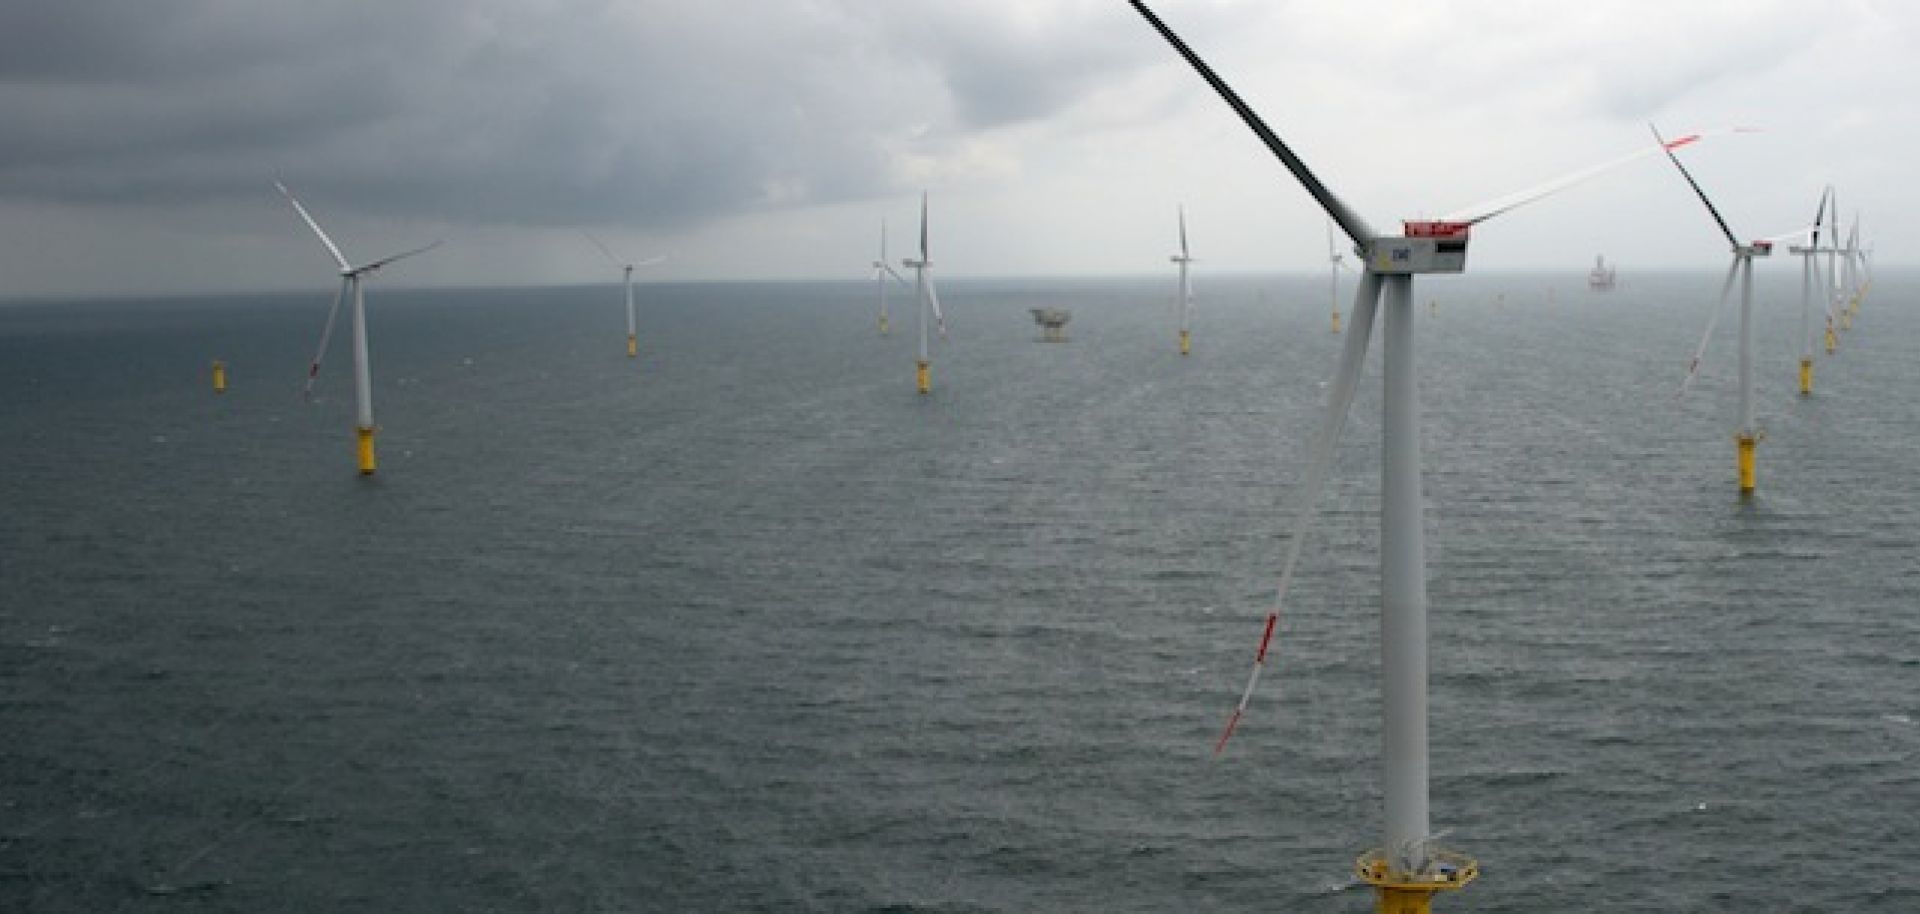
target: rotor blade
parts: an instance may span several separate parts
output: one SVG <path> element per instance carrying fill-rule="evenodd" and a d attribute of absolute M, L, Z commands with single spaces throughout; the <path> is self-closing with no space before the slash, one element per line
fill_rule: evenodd
<path fill-rule="evenodd" d="M 282 183 L 275 181 L 275 186 L 286 197 L 302 218 L 323 243 L 343 272 L 353 268 L 332 240 L 317 223 L 306 209 Z"/>
<path fill-rule="evenodd" d="M 1827 206 L 1827 202 L 1833 191 L 1832 185 L 1828 185 L 1823 190 L 1816 212 L 1816 218 L 1812 225 L 1811 242 L 1810 247 L 1818 248 L 1820 233 Z"/>
<path fill-rule="evenodd" d="M 389 256 L 354 269 L 354 272 L 362 274 L 371 272 L 391 263 L 430 251 L 442 245 L 442 241 L 437 240 L 432 243 L 418 248 Z"/>
<path fill-rule="evenodd" d="M 885 273 L 895 279 L 901 285 L 907 288 L 911 288 L 913 284 L 896 271 L 888 264 L 882 263 L 880 267 Z"/>
<path fill-rule="evenodd" d="M 1813 287 L 1821 293 L 1821 298 L 1826 299 L 1823 308 L 1827 323 L 1831 326 L 1834 319 L 1832 296 L 1825 285 L 1825 280 L 1819 257 L 1811 256 L 1807 259 L 1811 267 L 1811 280 Z"/>
<path fill-rule="evenodd" d="M 1838 236 L 1840 221 L 1840 215 L 1837 202 L 1837 192 L 1830 196 L 1829 201 L 1829 211 L 1832 217 L 1829 223 L 1833 226 L 1834 240 L 1834 247 L 1838 248 Z"/>
<path fill-rule="evenodd" d="M 610 264 L 620 267 L 626 266 L 618 260 L 612 253 L 609 248 L 591 233 L 583 229 L 580 231 L 603 255 Z"/>
<path fill-rule="evenodd" d="M 1328 214 L 1356 244 L 1365 245 L 1375 237 L 1372 229 L 1327 188 L 1310 170 L 1221 78 L 1140 0 L 1128 1 L 1148 22 L 1234 110 L 1244 122 L 1282 162 Z"/>
<path fill-rule="evenodd" d="M 1370 272 L 1362 273 L 1351 314 L 1344 350 L 1332 385 L 1330 401 L 1311 449 L 1307 471 L 1301 485 L 1292 532 L 1274 600 L 1246 687 L 1213 751 L 1216 757 L 1222 753 L 1251 700 L 1268 655 L 1270 642 L 1290 588 L 1306 537 L 1318 515 L 1317 507 L 1364 363 L 1379 298 L 1379 275 Z"/>
<path fill-rule="evenodd" d="M 1660 146 L 1661 150 L 1680 172 L 1707 209 L 1731 245 L 1738 249 L 1740 243 L 1721 215 L 1698 184 L 1673 153 L 1673 149 L 1685 142 L 1686 137 L 1669 144 L 1653 125 L 1648 124 Z"/>
<path fill-rule="evenodd" d="M 1189 257 L 1189 251 L 1187 235 L 1184 219 L 1184 207 L 1182 206 L 1177 209 L 1179 224 L 1179 236 L 1181 252 L 1181 256 L 1185 258 Z"/>
<path fill-rule="evenodd" d="M 920 225 L 920 260 L 929 261 L 928 246 L 928 207 L 927 194 L 923 190 Z"/>
<path fill-rule="evenodd" d="M 635 262 L 629 266 L 635 268 L 655 265 L 665 262 L 670 259 L 671 254 L 661 254 Z"/>
<path fill-rule="evenodd" d="M 1816 230 L 1817 226 L 1804 226 L 1782 233 L 1766 236 L 1755 240 L 1765 242 L 1778 243 L 1805 236 Z"/>
<path fill-rule="evenodd" d="M 331 306 L 314 356 L 310 364 L 303 395 L 305 399 L 310 400 L 313 387 L 329 344 L 335 321 L 348 286 L 353 280 L 344 277 Z"/>
<path fill-rule="evenodd" d="M 1737 129 L 1689 134 L 1670 142 L 1663 141 L 1662 147 L 1651 149 L 1643 148 L 1582 169 L 1533 187 L 1456 211 L 1440 218 L 1445 221 L 1475 224 L 1576 186 L 1602 174 L 1653 155 L 1665 149 L 1670 150 L 1696 142 L 1704 137 L 1744 131 Z"/>
<path fill-rule="evenodd" d="M 943 340 L 947 338 L 947 330 L 935 287 L 932 270 L 928 267 L 924 272 L 925 286 L 932 312 L 935 319 L 938 333 Z"/>
<path fill-rule="evenodd" d="M 1699 343 L 1694 352 L 1685 377 L 1681 386 L 1674 396 L 1676 400 L 1684 396 L 1697 375 L 1710 340 L 1730 293 L 1739 269 L 1740 258 L 1736 256 L 1731 262 L 1718 299 L 1710 315 L 1708 323 Z"/>

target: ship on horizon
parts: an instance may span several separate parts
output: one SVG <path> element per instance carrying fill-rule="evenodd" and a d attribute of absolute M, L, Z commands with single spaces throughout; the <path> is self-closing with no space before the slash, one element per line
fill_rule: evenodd
<path fill-rule="evenodd" d="M 1604 255 L 1597 255 L 1594 266 L 1589 273 L 1588 281 L 1590 289 L 1594 291 L 1609 291 L 1613 289 L 1616 283 L 1616 269 L 1605 262 Z"/>

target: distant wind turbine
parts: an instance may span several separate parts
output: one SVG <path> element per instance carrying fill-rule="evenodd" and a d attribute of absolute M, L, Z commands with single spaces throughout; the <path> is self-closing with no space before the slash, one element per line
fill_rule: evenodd
<path fill-rule="evenodd" d="M 1180 253 L 1170 256 L 1170 261 L 1178 265 L 1178 297 L 1177 306 L 1179 314 L 1179 351 L 1182 356 L 1190 355 L 1190 329 L 1194 298 L 1190 275 L 1190 265 L 1195 259 L 1190 255 L 1183 206 L 1177 208 Z"/>
<path fill-rule="evenodd" d="M 441 241 L 356 266 L 350 263 L 335 243 L 321 228 L 297 198 L 279 181 L 275 185 L 325 247 L 338 266 L 342 284 L 330 309 L 315 356 L 310 364 L 305 393 L 309 398 L 327 348 L 342 299 L 351 298 L 359 473 L 370 476 L 376 470 L 375 441 L 376 428 L 373 417 L 368 343 L 362 281 L 388 264 L 437 248 Z"/>
<path fill-rule="evenodd" d="M 1331 332 L 1337 334 L 1341 331 L 1341 315 L 1338 307 L 1339 291 L 1339 272 L 1346 268 L 1344 256 L 1339 250 L 1335 239 L 1333 222 L 1328 221 L 1327 226 L 1328 256 L 1330 267 L 1330 286 Z"/>
<path fill-rule="evenodd" d="M 890 326 L 888 304 L 888 291 L 889 279 L 903 286 L 907 285 L 905 279 L 890 266 L 887 253 L 887 234 L 886 223 L 883 217 L 881 224 L 879 255 L 872 263 L 873 270 L 872 277 L 876 283 L 878 300 L 878 333 L 883 336 L 890 336 Z"/>
<path fill-rule="evenodd" d="M 1703 204 L 1731 247 L 1731 259 L 1721 292 L 1704 334 L 1691 360 L 1679 393 L 1684 394 L 1696 377 L 1719 314 L 1737 278 L 1741 288 L 1741 321 L 1739 331 L 1739 427 L 1736 433 L 1739 491 L 1750 496 L 1756 485 L 1756 447 L 1765 434 L 1757 428 L 1754 417 L 1752 289 L 1752 259 L 1770 256 L 1775 242 L 1800 234 L 1802 230 L 1745 243 L 1739 241 L 1715 206 L 1674 153 L 1677 143 L 1669 143 L 1650 125 L 1659 146 Z"/>
<path fill-rule="evenodd" d="M 1825 337 L 1826 350 L 1829 355 L 1836 353 L 1839 331 L 1848 327 L 1843 324 L 1843 301 L 1841 271 L 1838 257 L 1842 252 L 1838 238 L 1840 218 L 1836 194 L 1830 196 L 1828 203 L 1833 229 L 1833 238 L 1826 251 L 1828 272 L 1825 293 L 1827 323 Z"/>
<path fill-rule="evenodd" d="M 637 267 L 653 265 L 665 261 L 666 255 L 660 255 L 635 262 L 623 262 L 614 256 L 608 247 L 592 234 L 583 230 L 582 234 L 586 236 L 612 265 L 622 268 L 625 291 L 625 300 L 627 324 L 627 353 L 630 358 L 637 357 L 637 320 L 632 275 Z"/>
<path fill-rule="evenodd" d="M 1817 257 L 1820 252 L 1820 234 L 1827 205 L 1833 189 L 1830 184 L 1823 191 L 1816 210 L 1816 217 L 1811 226 L 1807 246 L 1789 246 L 1789 252 L 1801 256 L 1803 269 L 1801 323 L 1802 353 L 1799 363 L 1799 390 L 1801 397 L 1810 396 L 1813 388 L 1814 370 L 1814 346 L 1811 325 L 1811 305 L 1815 288 L 1820 285 L 1819 270 Z"/>
<path fill-rule="evenodd" d="M 916 292 L 918 304 L 918 356 L 916 374 L 916 385 L 919 393 L 925 395 L 931 392 L 928 317 L 932 317 L 942 338 L 946 338 L 946 329 L 934 284 L 929 254 L 928 209 L 927 195 L 923 191 L 920 222 L 919 245 L 919 258 L 903 258 L 902 264 L 916 271 Z"/>
<path fill-rule="evenodd" d="M 1850 329 L 1852 318 L 1857 316 L 1866 290 L 1860 256 L 1859 227 L 1859 217 L 1856 211 L 1848 232 L 1845 250 L 1844 269 L 1848 301 L 1843 322 L 1843 329 Z M 1836 211 L 1836 232 L 1838 227 Z"/>

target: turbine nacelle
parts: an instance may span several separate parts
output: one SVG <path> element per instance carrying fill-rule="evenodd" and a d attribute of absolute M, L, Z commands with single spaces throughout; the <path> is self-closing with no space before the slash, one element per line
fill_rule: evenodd
<path fill-rule="evenodd" d="M 1736 246 L 1735 250 L 1736 256 L 1749 257 L 1766 257 L 1771 255 L 1774 245 L 1773 241 L 1763 239 L 1754 241 L 1747 245 Z"/>
<path fill-rule="evenodd" d="M 1459 273 L 1464 271 L 1471 223 L 1458 221 L 1430 221 L 1408 220 L 1403 222 L 1405 236 L 1373 238 L 1368 244 L 1364 256 L 1365 267 L 1374 273 L 1396 275 L 1438 273 Z"/>

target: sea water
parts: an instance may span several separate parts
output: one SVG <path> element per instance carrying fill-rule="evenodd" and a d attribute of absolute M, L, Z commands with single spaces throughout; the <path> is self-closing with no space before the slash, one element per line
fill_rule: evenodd
<path fill-rule="evenodd" d="M 642 285 L 638 359 L 626 358 L 622 294 L 614 287 L 368 291 L 380 471 L 355 475 L 351 362 L 340 332 L 310 403 L 299 389 L 331 293 L 0 304 L 0 909 L 12 911 L 1366 911 L 1350 861 L 1380 840 L 1378 655 L 1379 345 L 1342 440 L 1259 696 L 1222 758 L 1209 756 L 1257 646 L 1342 335 L 1331 334 L 1324 276 L 1200 276 L 1191 356 L 1179 356 L 1172 278 L 944 281 L 950 339 L 932 341 L 933 393 L 914 393 L 914 302 L 894 294 L 890 337 L 877 334 L 875 287 L 857 282 Z M 1689 395 L 1674 396 L 1717 289 L 1717 273 L 1636 275 L 1597 295 L 1575 271 L 1424 279 L 1415 286 L 1432 642 L 1432 809 L 1442 842 L 1478 857 L 1484 874 L 1446 910 L 1920 910 L 1920 482 L 1920 280 L 1886 270 L 1835 357 L 1819 357 L 1814 397 L 1797 397 L 1799 282 L 1763 271 L 1756 299 L 1760 491 L 1735 492 L 1733 303 Z M 1040 343 L 1031 307 L 1071 308 L 1068 343 Z M 229 391 L 210 391 L 211 360 L 228 363 Z"/>

